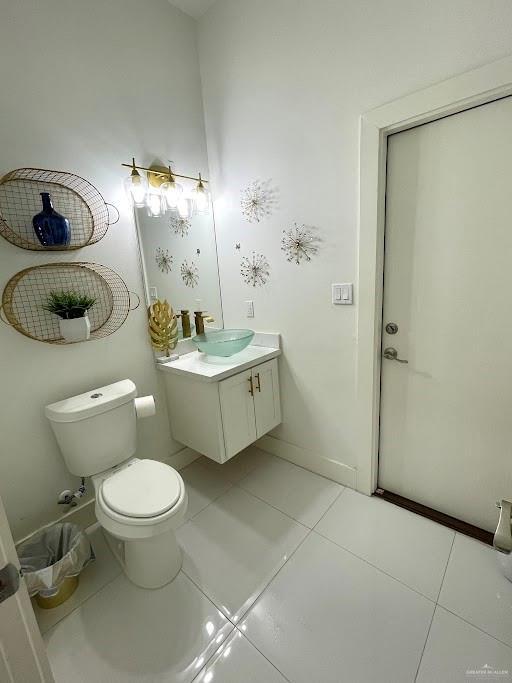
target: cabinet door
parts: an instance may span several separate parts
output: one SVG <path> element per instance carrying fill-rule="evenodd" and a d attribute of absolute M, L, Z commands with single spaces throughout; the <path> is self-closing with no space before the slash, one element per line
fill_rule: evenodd
<path fill-rule="evenodd" d="M 278 375 L 278 364 L 276 358 L 254 368 L 253 369 L 254 401 L 255 409 L 257 438 L 261 437 L 281 422 L 280 397 Z"/>
<path fill-rule="evenodd" d="M 252 373 L 250 370 L 238 374 L 219 383 L 219 390 L 226 455 L 226 460 L 231 457 L 255 441 L 257 437 L 256 430 L 254 403 L 252 392 Z"/>

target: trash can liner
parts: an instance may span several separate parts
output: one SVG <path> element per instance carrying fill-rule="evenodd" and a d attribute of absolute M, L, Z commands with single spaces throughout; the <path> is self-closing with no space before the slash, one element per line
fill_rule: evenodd
<path fill-rule="evenodd" d="M 77 576 L 88 563 L 96 558 L 88 537 L 77 525 L 69 523 L 59 523 L 45 529 L 19 546 L 17 550 L 22 570 L 30 596 L 38 593 L 44 597 L 52 597 L 57 593 L 63 581 L 69 577 Z"/>

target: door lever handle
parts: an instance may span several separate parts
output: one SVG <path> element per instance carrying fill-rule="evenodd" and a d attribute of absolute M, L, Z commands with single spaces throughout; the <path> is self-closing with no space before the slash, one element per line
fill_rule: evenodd
<path fill-rule="evenodd" d="M 383 355 L 386 359 L 393 360 L 394 360 L 400 363 L 404 363 L 407 364 L 409 360 L 398 358 L 398 353 L 396 349 L 392 347 L 388 347 L 383 350 Z"/>

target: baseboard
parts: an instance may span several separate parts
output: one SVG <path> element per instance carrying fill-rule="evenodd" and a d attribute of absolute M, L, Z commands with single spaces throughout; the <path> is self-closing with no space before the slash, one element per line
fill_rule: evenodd
<path fill-rule="evenodd" d="M 356 468 L 317 454 L 290 443 L 269 435 L 265 435 L 257 441 L 255 445 L 267 452 L 287 460 L 304 468 L 351 488 L 356 488 Z"/>
<path fill-rule="evenodd" d="M 91 526 L 97 522 L 95 512 L 95 497 L 91 496 L 87 501 L 68 510 L 58 517 L 22 538 L 16 541 L 16 546 L 29 539 L 39 532 L 58 523 L 66 522 L 75 524 L 84 530 Z M 185 446 L 183 449 L 165 459 L 165 462 L 177 470 L 181 470 L 201 456 L 200 454 Z M 88 490 L 92 493 L 92 483 Z"/>

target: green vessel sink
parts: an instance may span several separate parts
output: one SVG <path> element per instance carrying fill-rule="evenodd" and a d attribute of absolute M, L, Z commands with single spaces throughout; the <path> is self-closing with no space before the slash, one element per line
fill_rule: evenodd
<path fill-rule="evenodd" d="M 254 331 L 246 329 L 223 329 L 225 330 L 208 331 L 203 334 L 197 335 L 192 339 L 198 350 L 209 355 L 225 357 L 231 356 L 245 349 L 250 343 L 254 336 Z"/>

